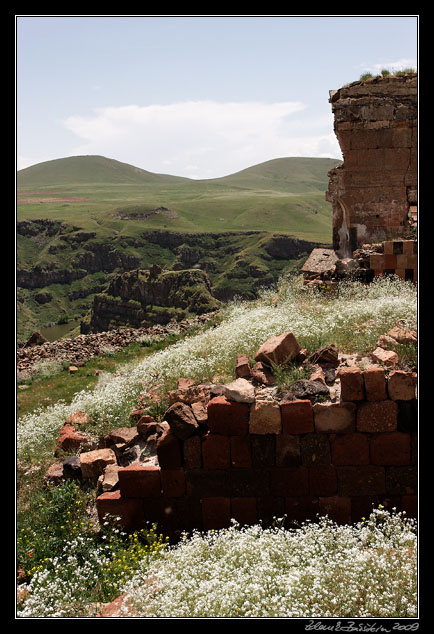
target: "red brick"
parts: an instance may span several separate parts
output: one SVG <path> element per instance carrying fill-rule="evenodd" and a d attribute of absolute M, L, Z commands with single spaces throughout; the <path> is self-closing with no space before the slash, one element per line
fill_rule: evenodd
<path fill-rule="evenodd" d="M 300 467 L 277 467 L 271 470 L 270 475 L 270 485 L 271 495 L 287 497 L 300 495 L 301 496 L 309 494 L 308 469 L 302 466 Z"/>
<path fill-rule="evenodd" d="M 211 433 L 231 436 L 248 434 L 249 406 L 245 403 L 239 403 L 234 401 L 230 401 L 223 396 L 217 396 L 209 401 L 207 408 L 208 418 L 208 428 Z"/>
<path fill-rule="evenodd" d="M 183 452 L 183 464 L 185 469 L 198 469 L 202 467 L 201 460 L 201 440 L 199 436 L 190 436 L 189 438 L 184 440 L 182 444 Z"/>
<path fill-rule="evenodd" d="M 313 521 L 317 519 L 317 515 L 319 511 L 319 506 L 318 497 L 310 496 L 291 496 L 285 498 L 286 525 L 290 528 L 294 528 L 294 525 L 298 526 L 309 519 Z"/>
<path fill-rule="evenodd" d="M 162 494 L 167 497 L 179 497 L 185 495 L 185 474 L 183 469 L 177 469 L 175 470 L 162 470 L 161 474 Z"/>
<path fill-rule="evenodd" d="M 386 380 L 384 368 L 373 366 L 367 368 L 363 373 L 366 393 L 366 399 L 369 401 L 382 401 L 387 399 L 386 386 Z"/>
<path fill-rule="evenodd" d="M 258 519 L 257 514 L 257 505 L 256 498 L 253 497 L 249 498 L 231 498 L 231 517 L 237 521 L 241 525 L 255 525 Z"/>
<path fill-rule="evenodd" d="M 299 399 L 292 401 L 284 401 L 280 403 L 282 426 L 282 434 L 299 434 L 314 432 L 314 423 L 312 405 L 310 400 L 306 399 Z"/>
<path fill-rule="evenodd" d="M 394 401 L 388 400 L 383 401 L 364 402 L 359 405 L 357 411 L 357 431 L 370 433 L 395 431 L 397 427 L 398 407 Z"/>
<path fill-rule="evenodd" d="M 202 498 L 202 509 L 203 529 L 205 530 L 226 528 L 230 526 L 231 512 L 231 498 L 221 497 Z"/>
<path fill-rule="evenodd" d="M 417 379 L 416 373 L 409 371 L 396 370 L 391 372 L 388 378 L 387 388 L 388 387 L 389 398 L 395 401 L 412 400 L 415 398 Z"/>
<path fill-rule="evenodd" d="M 384 466 L 370 465 L 358 465 L 356 466 L 337 466 L 336 470 L 338 482 L 338 494 L 345 497 L 373 495 L 379 495 L 385 493 L 386 489 L 386 476 Z"/>
<path fill-rule="evenodd" d="M 165 430 L 157 442 L 156 448 L 157 452 L 158 462 L 162 469 L 176 469 L 182 467 L 182 459 L 180 442 L 179 440 L 170 429 Z"/>
<path fill-rule="evenodd" d="M 379 465 L 405 465 L 410 464 L 412 454 L 411 437 L 410 433 L 396 432 L 382 434 L 372 437 L 371 442 L 371 463 Z"/>
<path fill-rule="evenodd" d="M 317 465 L 309 468 L 309 491 L 312 496 L 317 496 L 326 497 L 335 495 L 337 492 L 337 479 L 335 467 L 331 465 Z"/>
<path fill-rule="evenodd" d="M 352 366 L 348 367 L 343 367 L 339 370 L 338 375 L 340 379 L 341 389 L 341 401 L 358 401 L 364 399 L 364 385 L 363 374 L 361 370 L 358 366 Z"/>
<path fill-rule="evenodd" d="M 142 525 L 144 518 L 143 500 L 139 498 L 127 498 L 121 497 L 121 492 L 118 490 L 101 494 L 96 501 L 96 506 L 100 524 L 104 521 L 104 516 L 107 514 L 120 517 L 120 523 L 123 528 L 127 530 L 134 530 L 138 528 Z"/>
<path fill-rule="evenodd" d="M 222 469 L 229 469 L 230 465 L 230 446 L 229 437 L 220 435 L 208 434 L 202 438 L 202 452 L 203 468 L 207 470 Z"/>
<path fill-rule="evenodd" d="M 212 470 L 196 469 L 185 472 L 187 495 L 195 498 L 229 496 L 231 488 L 230 474 L 229 470 Z"/>
<path fill-rule="evenodd" d="M 300 443 L 300 437 L 296 435 L 283 434 L 276 436 L 276 466 L 296 466 L 301 464 Z"/>
<path fill-rule="evenodd" d="M 252 466 L 251 450 L 250 445 L 250 436 L 232 436 L 230 439 L 230 443 L 231 465 L 234 468 L 248 468 Z"/>
<path fill-rule="evenodd" d="M 269 471 L 264 469 L 232 469 L 230 475 L 231 497 L 270 497 L 270 478 Z"/>
<path fill-rule="evenodd" d="M 418 470 L 416 465 L 393 465 L 385 467 L 386 476 L 385 474 L 386 491 L 389 495 L 416 495 L 418 488 Z"/>
<path fill-rule="evenodd" d="M 353 432 L 355 428 L 356 412 L 356 405 L 352 402 L 340 402 L 338 403 L 317 403 L 313 406 L 314 422 L 316 432 L 346 433 Z"/>
<path fill-rule="evenodd" d="M 397 259 L 399 256 L 391 254 L 385 254 L 384 257 L 384 268 L 387 269 L 396 269 L 397 267 Z"/>
<path fill-rule="evenodd" d="M 351 523 L 351 499 L 348 497 L 319 497 L 319 512 L 321 516 L 327 515 L 330 519 L 338 524 L 342 525 Z"/>
<path fill-rule="evenodd" d="M 119 485 L 120 491 L 123 497 L 141 498 L 155 498 L 161 496 L 161 485 L 160 468 L 154 465 L 144 466 L 134 463 L 126 467 L 119 468 L 118 474 L 119 478 Z"/>
<path fill-rule="evenodd" d="M 350 434 L 333 435 L 330 440 L 331 441 L 332 463 L 335 465 L 362 465 L 369 464 L 369 441 L 368 436 L 360 433 L 348 433 Z"/>

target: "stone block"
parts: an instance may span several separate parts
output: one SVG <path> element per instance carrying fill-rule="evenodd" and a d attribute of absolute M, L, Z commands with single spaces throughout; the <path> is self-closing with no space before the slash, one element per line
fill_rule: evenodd
<path fill-rule="evenodd" d="M 418 490 L 418 471 L 416 465 L 400 465 L 398 466 L 387 466 L 385 480 L 387 493 L 393 495 L 416 495 Z"/>
<path fill-rule="evenodd" d="M 276 436 L 272 435 L 250 435 L 250 440 L 252 463 L 253 468 L 258 468 L 274 466 L 276 453 Z"/>
<path fill-rule="evenodd" d="M 259 496 L 257 499 L 257 509 L 258 519 L 263 527 L 266 528 L 272 525 L 277 518 L 283 518 L 285 511 L 285 498 L 281 496 L 280 497 L 264 496 Z"/>
<path fill-rule="evenodd" d="M 407 465 L 411 463 L 412 450 L 411 437 L 410 433 L 396 432 L 378 434 L 371 438 L 370 448 L 371 452 L 371 463 L 378 465 Z"/>
<path fill-rule="evenodd" d="M 213 470 L 195 469 L 193 470 L 185 471 L 186 485 L 186 489 L 187 495 L 196 498 L 202 498 L 208 496 L 213 497 L 226 496 L 230 495 L 231 484 L 230 473 L 228 470 Z"/>
<path fill-rule="evenodd" d="M 366 434 L 356 433 L 348 433 L 350 434 L 333 435 L 330 440 L 331 444 L 332 463 L 335 465 L 365 465 L 370 463 L 369 444 L 369 439 Z"/>
<path fill-rule="evenodd" d="M 289 496 L 285 498 L 285 503 L 286 525 L 289 528 L 297 527 L 307 520 L 315 521 L 319 512 L 319 502 L 318 497 L 308 495 L 306 496 Z"/>
<path fill-rule="evenodd" d="M 389 398 L 395 401 L 405 401 L 414 400 L 416 396 L 417 374 L 410 371 L 396 370 L 391 372 L 388 378 L 387 386 Z"/>
<path fill-rule="evenodd" d="M 93 479 L 98 477 L 103 474 L 104 470 L 108 465 L 117 463 L 116 456 L 113 450 L 109 449 L 101 449 L 93 451 L 80 453 L 80 467 L 83 478 Z"/>
<path fill-rule="evenodd" d="M 419 518 L 418 517 L 418 499 L 417 495 L 403 495 L 402 498 L 401 505 L 402 511 L 405 511 L 407 517 L 415 519 Z"/>
<path fill-rule="evenodd" d="M 325 497 L 334 496 L 337 492 L 337 479 L 336 470 L 333 465 L 317 465 L 309 468 L 309 492 L 312 496 Z"/>
<path fill-rule="evenodd" d="M 334 522 L 340 525 L 351 524 L 351 499 L 347 497 L 328 496 L 330 497 L 319 497 L 319 512 L 320 516 L 326 516 Z"/>
<path fill-rule="evenodd" d="M 383 432 L 390 432 L 395 431 L 397 427 L 398 409 L 396 402 L 389 400 L 383 401 L 363 402 L 358 406 L 357 413 L 357 417 L 356 421 L 357 431 L 362 432 L 374 433 Z"/>
<path fill-rule="evenodd" d="M 176 469 L 182 467 L 182 458 L 180 441 L 170 428 L 165 430 L 157 442 L 156 449 L 159 466 L 163 469 Z"/>
<path fill-rule="evenodd" d="M 231 518 L 235 519 L 240 525 L 254 525 L 258 522 L 257 507 L 257 501 L 255 497 L 245 498 L 231 498 Z"/>
<path fill-rule="evenodd" d="M 232 436 L 241 436 L 248 433 L 249 425 L 249 405 L 245 403 L 238 403 L 227 399 L 223 396 L 217 396 L 210 400 L 207 407 L 208 417 L 208 428 L 211 433 Z"/>
<path fill-rule="evenodd" d="M 281 411 L 279 405 L 276 403 L 265 401 L 257 401 L 251 405 L 250 409 L 249 430 L 250 434 L 280 434 L 282 429 L 281 416 Z"/>
<path fill-rule="evenodd" d="M 300 437 L 300 451 L 302 464 L 307 466 L 322 465 L 326 465 L 331 463 L 331 457 L 329 436 L 325 434 L 318 434 L 314 433 L 312 434 L 307 434 Z"/>
<path fill-rule="evenodd" d="M 138 529 L 142 526 L 144 519 L 144 515 L 143 500 L 138 498 L 126 498 L 122 497 L 120 491 L 116 491 L 103 493 L 96 500 L 96 507 L 99 521 L 102 525 L 104 518 L 107 514 L 113 516 L 120 517 L 119 521 L 122 527 L 126 530 L 134 530 Z"/>
<path fill-rule="evenodd" d="M 365 369 L 363 373 L 367 401 L 383 401 L 387 399 L 386 384 L 386 378 L 384 369 L 376 366 L 372 366 Z"/>
<path fill-rule="evenodd" d="M 356 466 L 336 466 L 338 485 L 338 495 L 351 497 L 353 496 L 376 495 L 385 493 L 386 489 L 385 476 L 385 469 L 383 466 L 369 465 L 360 465 Z"/>
<path fill-rule="evenodd" d="M 324 432 L 337 433 L 352 432 L 355 430 L 356 412 L 356 405 L 352 402 L 340 402 L 336 403 L 317 403 L 313 405 L 314 424 L 316 432 Z"/>
<path fill-rule="evenodd" d="M 270 481 L 271 495 L 286 497 L 309 495 L 309 475 L 307 467 L 299 466 L 301 467 L 276 467 L 270 471 Z"/>
<path fill-rule="evenodd" d="M 234 436 L 230 437 L 230 443 L 231 465 L 232 468 L 249 468 L 252 466 L 252 462 L 250 442 L 250 435 L 245 436 Z"/>
<path fill-rule="evenodd" d="M 181 402 L 176 402 L 169 407 L 165 414 L 165 420 L 169 423 L 172 433 L 182 441 L 192 435 L 198 428 L 198 423 L 191 408 L 188 404 Z"/>
<path fill-rule="evenodd" d="M 270 479 L 269 470 L 263 469 L 233 469 L 230 474 L 231 482 L 231 497 L 266 497 L 270 495 Z"/>
<path fill-rule="evenodd" d="M 397 430 L 404 432 L 417 432 L 418 428 L 418 401 L 415 399 L 411 400 L 403 401 L 396 401 L 398 408 L 398 421 Z"/>
<path fill-rule="evenodd" d="M 312 405 L 311 401 L 308 399 L 298 399 L 293 401 L 282 401 L 280 405 L 281 412 L 282 430 L 282 434 L 302 434 L 309 433 L 314 431 L 314 421 Z"/>
<path fill-rule="evenodd" d="M 349 367 L 343 367 L 339 369 L 338 375 L 340 379 L 341 387 L 341 397 L 342 401 L 358 401 L 363 400 L 365 396 L 364 391 L 364 382 L 362 370 L 357 366 L 351 366 Z"/>
<path fill-rule="evenodd" d="M 161 482 L 162 492 L 163 496 L 168 497 L 182 497 L 185 493 L 185 474 L 183 469 L 175 469 L 171 470 L 167 469 L 161 471 Z"/>
<path fill-rule="evenodd" d="M 118 472 L 119 482 L 119 487 L 122 497 L 127 498 L 156 498 L 161 496 L 161 485 L 160 468 L 154 465 L 140 465 L 136 462 L 126 467 L 121 467 Z"/>
<path fill-rule="evenodd" d="M 279 365 L 288 363 L 297 356 L 301 349 L 301 348 L 292 332 L 288 331 L 278 336 L 271 337 L 260 346 L 255 356 L 255 360 L 270 365 L 274 363 Z"/>
<path fill-rule="evenodd" d="M 201 444 L 203 468 L 207 470 L 225 469 L 229 469 L 230 465 L 230 446 L 229 437 L 218 434 L 208 434 L 202 438 Z"/>
<path fill-rule="evenodd" d="M 229 497 L 208 497 L 202 499 L 202 510 L 203 530 L 209 530 L 213 529 L 217 530 L 227 528 L 230 526 L 231 512 L 231 502 Z"/>
<path fill-rule="evenodd" d="M 183 465 L 186 470 L 195 469 L 200 469 L 202 465 L 201 454 L 201 440 L 199 436 L 192 436 L 183 441 L 182 445 L 183 461 Z"/>
<path fill-rule="evenodd" d="M 250 373 L 251 369 L 248 357 L 246 354 L 238 354 L 235 369 L 235 373 L 237 377 L 244 378 L 250 377 Z"/>
<path fill-rule="evenodd" d="M 276 466 L 297 466 L 301 464 L 300 441 L 300 436 L 296 435 L 283 434 L 276 436 Z"/>
<path fill-rule="evenodd" d="M 398 363 L 399 359 L 398 354 L 393 351 L 389 350 L 385 350 L 381 347 L 377 347 L 371 354 L 372 359 L 376 363 L 382 364 L 388 367 L 392 367 Z"/>

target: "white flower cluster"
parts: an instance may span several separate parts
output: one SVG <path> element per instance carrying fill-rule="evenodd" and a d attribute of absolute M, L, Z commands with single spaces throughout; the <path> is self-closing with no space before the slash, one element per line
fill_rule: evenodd
<path fill-rule="evenodd" d="M 325 517 L 317 523 L 306 523 L 299 529 L 290 531 L 280 528 L 263 529 L 259 526 L 240 528 L 237 524 L 226 530 L 194 535 L 165 553 L 151 568 L 135 578 L 122 590 L 127 594 L 122 609 L 122 616 L 177 618 L 240 618 L 417 617 L 417 543 L 415 523 L 403 520 L 399 514 L 392 516 L 383 511 L 374 511 L 368 520 L 355 526 L 338 526 Z"/>

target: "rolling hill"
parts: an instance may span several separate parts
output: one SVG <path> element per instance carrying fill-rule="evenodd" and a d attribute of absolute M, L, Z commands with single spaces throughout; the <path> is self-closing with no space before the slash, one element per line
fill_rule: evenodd
<path fill-rule="evenodd" d="M 114 274 L 138 268 L 147 269 L 154 263 L 171 270 L 199 268 L 207 271 L 216 297 L 223 301 L 237 295 L 252 299 L 260 286 L 271 284 L 283 272 L 298 266 L 316 244 L 330 245 L 331 239 L 331 205 L 324 200 L 328 182 L 327 172 L 341 162 L 336 159 L 299 158 L 278 158 L 218 179 L 197 180 L 149 172 L 103 156 L 78 156 L 44 162 L 19 171 L 17 175 L 17 240 L 18 334 L 24 338 L 34 329 L 86 316 L 95 296 L 107 287 Z"/>

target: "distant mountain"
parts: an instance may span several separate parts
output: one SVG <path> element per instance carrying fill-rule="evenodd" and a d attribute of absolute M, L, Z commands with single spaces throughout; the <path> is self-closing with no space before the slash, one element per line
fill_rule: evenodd
<path fill-rule="evenodd" d="M 96 155 L 86 155 L 82 156 L 75 156 L 43 162 L 17 171 L 17 187 L 39 187 L 63 185 L 69 186 L 84 183 L 119 183 L 126 184 L 131 183 L 135 184 L 148 183 L 180 183 L 190 179 L 167 175 L 156 174 L 116 160 Z"/>

